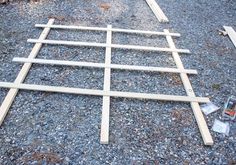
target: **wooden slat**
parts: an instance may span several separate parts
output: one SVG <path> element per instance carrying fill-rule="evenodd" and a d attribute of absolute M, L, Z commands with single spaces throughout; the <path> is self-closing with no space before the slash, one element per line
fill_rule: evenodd
<path fill-rule="evenodd" d="M 168 18 L 166 16 L 162 10 L 156 2 L 155 0 L 146 0 L 147 3 L 157 18 L 160 22 L 169 22 Z"/>
<path fill-rule="evenodd" d="M 50 25 L 40 24 L 36 24 L 35 26 L 37 27 L 46 28 L 46 27 L 58 29 L 62 29 L 77 30 L 82 30 L 99 31 L 107 31 L 108 29 L 109 28 L 92 27 L 76 26 L 59 25 L 52 25 L 48 26 Z M 112 28 L 112 30 L 110 31 L 115 32 L 129 33 L 142 34 L 157 35 L 164 36 L 169 35 L 177 37 L 180 37 L 180 34 L 178 33 L 170 33 L 168 34 L 163 32 L 149 31 L 138 30 L 124 29 Z"/>
<path fill-rule="evenodd" d="M 198 74 L 196 70 L 186 69 L 169 68 L 163 67 L 156 67 L 129 65 L 110 64 L 109 65 L 101 63 L 82 62 L 74 61 L 53 60 L 39 59 L 32 59 L 15 57 L 13 60 L 15 62 L 29 63 L 44 64 L 56 65 L 69 66 L 87 67 L 104 68 L 118 69 L 125 70 L 130 70 L 145 71 L 158 72 L 177 73 Z"/>
<path fill-rule="evenodd" d="M 153 51 L 170 52 L 188 53 L 190 53 L 190 51 L 186 49 L 176 49 L 167 48 L 153 47 L 143 46 L 131 45 L 127 45 L 113 44 L 109 45 L 105 43 L 101 43 L 83 42 L 72 41 L 56 40 L 47 40 L 31 39 L 26 40 L 31 43 L 40 43 L 49 44 L 60 45 L 77 46 L 81 46 L 98 47 L 105 47 L 110 46 L 112 48 L 128 49 L 137 50 Z"/>
<path fill-rule="evenodd" d="M 195 101 L 191 102 L 191 106 L 194 114 L 200 131 L 205 145 L 213 145 L 213 140 L 208 128 L 207 124 L 205 120 L 199 105 L 198 102 L 193 102 Z M 180 74 L 180 75 L 185 89 L 188 96 L 192 97 L 196 97 L 190 82 L 188 77 L 187 74 L 183 73 Z M 178 68 L 180 69 L 184 69 L 184 67 L 182 63 L 179 55 L 177 52 L 173 52 L 172 55 Z M 175 45 L 171 36 L 166 36 L 170 48 L 175 48 Z M 163 30 L 168 33 L 169 31 L 167 30 Z"/>
<path fill-rule="evenodd" d="M 223 26 L 227 33 L 234 45 L 236 48 L 236 33 L 232 27 L 228 26 Z"/>
<path fill-rule="evenodd" d="M 103 96 L 103 101 L 102 114 L 101 131 L 101 135 L 100 140 L 101 144 L 108 144 L 109 140 L 109 125 L 110 107 L 110 96 Z M 105 92 L 109 92 L 110 91 L 111 79 L 111 69 L 109 68 L 105 68 L 104 77 L 104 86 L 103 88 Z M 111 63 L 111 47 L 106 47 L 105 60 L 105 65 L 110 65 Z M 112 30 L 111 32 L 112 26 L 110 25 L 108 25 L 107 30 L 108 28 L 107 34 L 107 38 L 106 43 L 109 45 L 113 44 L 112 43 Z"/>
<path fill-rule="evenodd" d="M 109 91 L 111 92 L 100 90 L 87 89 L 75 88 L 66 87 L 50 86 L 42 85 L 26 84 L 12 83 L 4 82 L 0 82 L 0 87 L 8 88 L 12 88 L 28 90 L 40 91 L 51 92 L 63 93 L 76 94 L 86 95 L 103 96 L 109 96 L 116 97 L 129 98 L 144 99 L 157 100 L 168 101 L 187 102 L 196 102 L 205 103 L 209 102 L 209 98 L 205 97 L 199 97 L 183 96 L 173 95 L 155 94 L 139 93 L 133 92 L 129 92 Z"/>
<path fill-rule="evenodd" d="M 6 115 L 14 100 L 14 99 L 18 92 L 18 89 L 10 89 L 5 98 L 0 108 L 0 125 L 1 125 Z M 25 64 L 24 64 L 17 77 L 14 82 L 17 83 L 22 83 L 27 75 L 32 64 L 31 63 L 27 63 Z M 36 43 L 31 52 L 29 56 L 30 59 L 32 59 L 36 57 L 38 53 L 42 46 L 42 43 Z M 39 38 L 39 40 L 43 40 L 46 39 L 47 36 L 50 31 L 50 28 L 45 28 L 41 34 Z M 50 19 L 47 24 L 48 25 L 52 25 L 54 21 L 54 19 Z"/>

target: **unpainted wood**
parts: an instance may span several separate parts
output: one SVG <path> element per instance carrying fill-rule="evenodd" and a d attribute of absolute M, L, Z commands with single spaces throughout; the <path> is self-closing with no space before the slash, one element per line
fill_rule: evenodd
<path fill-rule="evenodd" d="M 236 33 L 232 27 L 228 26 L 223 26 L 226 31 L 226 32 L 230 38 L 236 48 Z"/>
<path fill-rule="evenodd" d="M 156 2 L 155 0 L 146 0 L 147 3 L 155 15 L 159 21 L 160 22 L 169 22 L 168 18 L 166 16 L 160 7 Z"/>
<path fill-rule="evenodd" d="M 0 87 L 8 88 L 12 88 L 28 90 L 40 91 L 51 92 L 61 93 L 78 94 L 85 95 L 104 96 L 120 97 L 127 98 L 145 99 L 156 100 L 170 101 L 185 102 L 196 102 L 205 103 L 209 102 L 209 98 L 205 97 L 199 97 L 185 96 L 173 95 L 155 94 L 141 93 L 131 92 L 107 91 L 90 89 L 72 88 L 66 87 L 50 86 L 42 85 L 26 84 L 14 83 L 4 82 L 0 82 Z"/>
<path fill-rule="evenodd" d="M 109 125 L 110 107 L 110 96 L 103 96 L 103 100 L 102 115 L 101 129 L 101 133 L 100 140 L 101 144 L 108 144 L 109 142 Z M 111 79 L 111 68 L 105 68 L 104 75 L 104 86 L 103 88 L 105 92 L 109 92 L 110 91 Z M 106 47 L 105 58 L 105 65 L 110 65 L 111 63 L 111 47 L 109 46 Z M 106 41 L 107 45 L 111 45 L 112 43 L 112 30 L 111 32 L 112 26 L 110 25 L 108 25 L 107 29 L 107 37 Z"/>
<path fill-rule="evenodd" d="M 49 44 L 62 45 L 77 46 L 81 46 L 98 47 L 105 47 L 109 46 L 112 48 L 128 49 L 137 50 L 152 51 L 169 52 L 189 53 L 191 52 L 187 49 L 175 49 L 167 48 L 153 47 L 145 46 L 127 45 L 113 44 L 109 45 L 105 43 L 101 43 L 83 42 L 73 41 L 55 40 L 47 40 L 31 39 L 26 40 L 31 43 L 40 43 Z"/>
<path fill-rule="evenodd" d="M 46 27 L 58 29 L 62 29 L 77 30 L 82 30 L 99 31 L 107 31 L 108 29 L 109 28 L 93 27 L 77 26 L 58 25 L 52 25 L 48 26 L 50 25 L 40 24 L 36 24 L 35 27 L 46 28 Z M 178 33 L 168 33 L 168 34 L 163 32 L 151 31 L 138 30 L 126 29 L 112 28 L 112 30 L 110 31 L 114 32 L 131 33 L 141 34 L 156 35 L 164 36 L 169 35 L 177 37 L 180 37 L 180 34 Z"/>
<path fill-rule="evenodd" d="M 144 66 L 128 65 L 110 64 L 109 65 L 102 63 L 83 62 L 75 61 L 54 60 L 38 59 L 32 59 L 16 57 L 11 60 L 15 62 L 28 63 L 45 64 L 50 65 L 54 65 L 71 66 L 86 67 L 105 68 L 117 69 L 126 70 L 148 71 L 153 72 L 158 72 L 177 73 L 182 73 L 193 74 L 197 74 L 197 70 L 187 69 L 170 68 L 164 67 L 158 67 Z"/>
<path fill-rule="evenodd" d="M 0 109 L 0 126 L 4 120 L 5 117 L 14 100 L 14 99 L 18 92 L 18 89 L 16 88 L 15 88 L 10 89 L 2 103 Z M 19 73 L 17 77 L 14 82 L 14 83 L 18 84 L 23 82 L 28 73 L 30 69 L 32 64 L 30 63 L 25 63 Z M 35 58 L 40 50 L 42 46 L 42 43 L 36 43 L 31 52 L 28 58 L 31 59 Z M 45 40 L 50 31 L 50 28 L 45 28 L 42 32 L 39 38 L 39 40 Z M 50 19 L 47 24 L 48 25 L 52 25 L 54 21 L 54 19 Z"/>
<path fill-rule="evenodd" d="M 192 101 L 191 104 L 192 109 L 196 120 L 201 134 L 205 145 L 213 145 L 213 140 L 208 128 L 208 127 L 203 115 L 198 102 Z M 189 79 L 186 73 L 181 73 L 180 75 L 186 92 L 188 96 L 192 97 L 196 97 Z M 184 69 L 184 67 L 181 60 L 179 55 L 177 52 L 173 52 L 172 55 L 177 66 L 177 68 L 182 69 Z M 169 44 L 170 48 L 175 48 L 175 45 L 173 40 L 171 36 L 166 36 L 168 44 Z M 164 32 L 168 33 L 169 32 L 168 30 L 164 30 Z"/>

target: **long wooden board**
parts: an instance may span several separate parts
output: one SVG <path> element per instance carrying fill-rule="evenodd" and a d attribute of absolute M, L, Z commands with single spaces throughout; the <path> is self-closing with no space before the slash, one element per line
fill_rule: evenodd
<path fill-rule="evenodd" d="M 102 115 L 101 129 L 101 133 L 100 140 L 101 144 L 108 144 L 109 140 L 109 125 L 110 107 L 110 96 L 103 96 L 103 100 Z M 104 77 L 104 86 L 103 88 L 105 92 L 109 92 L 110 91 L 111 79 L 111 68 L 105 68 Z M 111 63 L 111 47 L 107 46 L 109 47 L 106 47 L 105 58 L 105 65 L 110 65 Z M 110 25 L 108 25 L 107 38 L 107 44 L 110 45 L 112 44 L 112 30 L 111 32 L 112 26 Z"/>
<path fill-rule="evenodd" d="M 108 29 L 109 28 L 93 27 L 76 26 L 59 25 L 52 25 L 40 24 L 36 24 L 35 27 L 45 28 L 48 27 L 48 28 L 61 29 L 77 30 L 81 30 L 98 31 L 107 31 Z M 164 36 L 169 35 L 177 37 L 180 37 L 180 34 L 178 33 L 168 33 L 168 34 L 164 32 L 149 31 L 139 30 L 126 29 L 112 28 L 111 32 L 130 33 L 140 34 L 157 35 Z"/>
<path fill-rule="evenodd" d="M 169 22 L 168 18 L 166 16 L 160 7 L 156 2 L 155 0 L 146 0 L 147 3 L 157 18 L 160 22 Z"/>
<path fill-rule="evenodd" d="M 234 45 L 236 48 L 236 33 L 232 27 L 228 26 L 223 26 L 227 33 Z"/>
<path fill-rule="evenodd" d="M 14 89 L 10 89 L 5 98 L 0 108 L 0 125 L 1 125 L 6 115 L 14 100 L 14 99 L 18 92 L 18 89 L 16 88 Z M 32 64 L 30 63 L 25 63 L 19 73 L 17 77 L 14 82 L 17 83 L 22 83 L 27 75 L 30 69 Z M 29 56 L 29 59 L 32 59 L 36 57 L 42 46 L 42 43 L 36 43 L 31 52 Z M 50 31 L 50 28 L 45 28 L 42 32 L 39 38 L 39 40 L 45 40 Z M 47 24 L 48 25 L 52 25 L 54 21 L 54 19 L 50 19 Z"/>
<path fill-rule="evenodd" d="M 169 52 L 189 53 L 191 52 L 187 49 L 176 49 L 178 48 L 173 49 L 169 48 L 151 47 L 145 46 L 129 45 L 111 44 L 109 45 L 105 43 L 101 43 L 85 42 L 72 41 L 58 40 L 47 40 L 31 39 L 26 40 L 31 43 L 40 43 L 47 44 L 60 45 L 77 46 L 81 46 L 98 47 L 105 47 L 109 46 L 112 48 L 128 49 L 137 50 L 152 51 Z"/>
<path fill-rule="evenodd" d="M 201 134 L 205 145 L 213 145 L 213 140 L 203 115 L 198 102 L 193 102 L 195 101 L 191 102 L 191 106 L 196 120 Z M 188 77 L 186 73 L 181 73 L 180 75 L 186 92 L 188 96 L 193 97 L 195 97 L 195 94 L 192 87 Z M 177 52 L 173 52 L 172 55 L 178 68 L 180 69 L 184 69 L 184 67 L 182 63 L 179 55 Z M 167 41 L 170 47 L 171 48 L 175 49 L 175 45 L 171 36 L 166 36 Z M 170 32 L 167 30 L 163 30 L 167 33 Z"/>
<path fill-rule="evenodd" d="M 61 93 L 78 94 L 85 95 L 104 96 L 109 96 L 116 97 L 129 98 L 144 99 L 157 100 L 168 101 L 187 102 L 195 102 L 206 103 L 210 101 L 209 98 L 205 97 L 201 97 L 183 96 L 174 95 L 154 94 L 141 93 L 131 92 L 109 91 L 108 91 L 89 89 L 74 88 L 66 87 L 50 86 L 42 85 L 26 84 L 14 83 L 4 82 L 0 82 L 0 87 L 8 88 L 12 88 L 28 90 L 40 91 L 51 92 Z"/>
<path fill-rule="evenodd" d="M 197 74 L 197 70 L 187 69 L 170 68 L 164 67 L 156 67 L 144 66 L 128 65 L 110 64 L 99 63 L 85 62 L 73 61 L 55 60 L 38 59 L 34 59 L 24 58 L 15 57 L 12 61 L 16 62 L 27 63 L 45 64 L 52 65 L 71 66 L 86 67 L 103 68 L 107 68 L 124 70 L 128 70 L 145 71 L 158 72 L 177 73 L 178 73 Z"/>

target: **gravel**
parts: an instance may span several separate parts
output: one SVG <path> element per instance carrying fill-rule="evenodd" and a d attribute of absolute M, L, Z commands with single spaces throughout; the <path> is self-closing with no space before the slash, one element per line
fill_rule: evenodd
<path fill-rule="evenodd" d="M 17 96 L 4 122 L 0 128 L 0 164 L 115 164 L 236 164 L 236 121 L 230 121 L 231 130 L 229 137 L 211 131 L 215 144 L 211 147 L 205 147 L 189 104 L 157 101 L 120 98 L 112 98 L 110 111 L 110 145 L 101 145 L 99 141 L 101 118 L 102 98 L 98 97 L 27 91 L 20 91 Z M 73 0 L 68 1 L 48 0 L 37 2 L 20 1 L 16 0 L 0 6 L 0 81 L 14 81 L 22 65 L 11 61 L 13 57 L 28 57 L 33 45 L 25 41 L 29 38 L 37 38 L 42 30 L 34 27 L 35 23 L 46 23 L 49 18 L 56 18 L 56 24 L 80 25 L 104 27 L 108 24 L 121 28 L 161 31 L 165 28 L 181 33 L 181 37 L 174 39 L 177 47 L 191 50 L 191 55 L 180 55 L 185 67 L 198 70 L 198 74 L 190 77 L 196 96 L 208 96 L 214 104 L 221 107 L 230 95 L 236 95 L 236 50 L 229 38 L 218 34 L 223 25 L 231 26 L 236 30 L 236 0 L 196 0 L 188 1 L 158 0 L 159 4 L 171 22 L 166 24 L 159 23 L 144 0 L 105 0 L 101 1 Z M 103 69 L 97 69 L 38 65 L 34 64 L 25 81 L 29 83 L 98 89 L 103 89 Z M 185 94 L 179 75 L 128 71 L 113 70 L 112 75 L 112 82 L 111 89 L 120 91 L 147 92 L 167 94 Z M 46 45 L 40 52 L 38 57 L 47 59 L 74 60 L 97 62 L 104 62 L 104 49 L 83 47 L 79 48 L 62 46 L 52 46 Z M 114 49 L 112 53 L 112 62 L 119 64 L 129 64 L 153 66 L 174 67 L 174 62 L 171 56 L 167 53 L 131 51 Z M 99 42 L 105 42 L 105 33 L 52 30 L 49 36 L 50 39 L 57 39 Z M 150 36 L 126 35 L 118 33 L 113 35 L 113 43 L 153 46 L 168 46 L 163 37 Z M 215 119 L 221 119 L 222 109 L 205 117 L 210 129 Z M 8 90 L 0 88 L 0 101 L 2 102 Z M 108 9 L 103 9 L 104 3 L 108 5 Z"/>

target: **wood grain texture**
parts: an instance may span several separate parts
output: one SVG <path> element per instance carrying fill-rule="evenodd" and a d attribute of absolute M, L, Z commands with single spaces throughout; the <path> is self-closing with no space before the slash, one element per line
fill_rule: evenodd
<path fill-rule="evenodd" d="M 186 49 L 177 49 L 165 48 L 155 47 L 143 46 L 131 45 L 127 45 L 113 44 L 109 45 L 105 43 L 101 43 L 85 42 L 72 41 L 58 40 L 49 40 L 31 39 L 26 40 L 31 43 L 42 43 L 47 44 L 60 45 L 77 46 L 81 46 L 98 47 L 105 47 L 109 46 L 112 48 L 129 49 L 136 50 L 151 51 L 168 52 L 173 52 L 186 53 L 190 53 L 190 51 Z"/>

